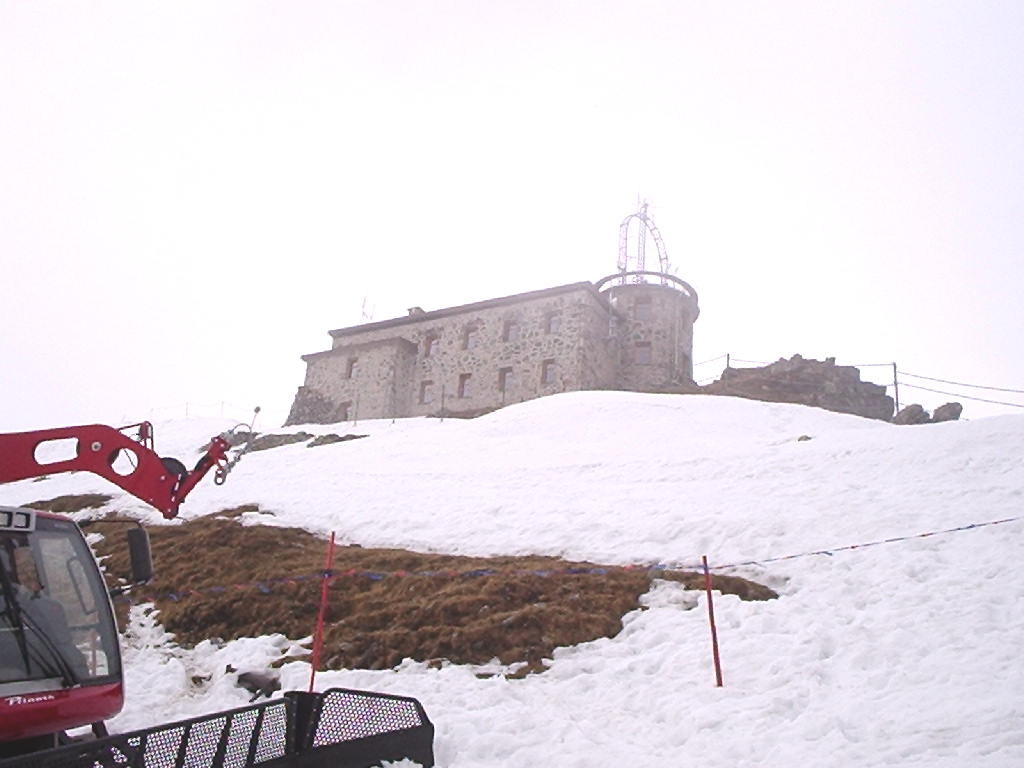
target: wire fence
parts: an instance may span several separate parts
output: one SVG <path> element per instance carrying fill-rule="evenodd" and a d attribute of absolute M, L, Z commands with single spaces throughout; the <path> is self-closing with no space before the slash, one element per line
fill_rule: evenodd
<path fill-rule="evenodd" d="M 903 376 L 957 386 L 965 387 L 1020 394 L 1024 394 L 1024 390 L 991 386 L 987 385 L 973 384 L 942 379 L 906 372 L 902 372 Z"/>
<path fill-rule="evenodd" d="M 701 572 L 705 566 L 701 563 L 687 563 L 652 562 L 610 566 L 585 566 L 548 569 L 485 568 L 434 570 L 398 570 L 388 571 L 352 569 L 331 571 L 327 575 L 332 582 L 347 579 L 377 582 L 389 579 L 408 579 L 434 577 L 469 579 L 500 575 L 532 575 L 544 578 L 587 575 L 604 576 L 614 571 L 644 571 L 652 577 L 671 572 Z M 709 566 L 709 570 L 719 572 L 752 566 L 764 567 L 776 563 L 811 557 L 827 556 L 932 537 L 967 532 L 1024 520 L 1024 515 L 965 524 L 959 526 L 782 555 L 735 561 L 726 564 Z M 271 593 L 281 589 L 299 586 L 308 583 L 320 584 L 326 572 L 320 571 L 224 585 L 211 585 L 159 593 L 137 590 L 121 595 L 114 599 L 136 604 L 158 600 L 177 602 L 188 599 L 243 592 Z"/>
<path fill-rule="evenodd" d="M 922 391 L 956 397 L 973 401 L 1006 406 L 1024 408 L 1024 404 L 1010 402 L 976 397 L 954 392 L 939 390 L 903 382 L 900 382 L 901 386 Z"/>

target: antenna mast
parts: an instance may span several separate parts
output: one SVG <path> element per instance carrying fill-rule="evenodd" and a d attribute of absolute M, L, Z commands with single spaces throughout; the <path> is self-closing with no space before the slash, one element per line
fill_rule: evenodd
<path fill-rule="evenodd" d="M 652 237 L 657 248 L 659 259 L 659 272 L 662 276 L 660 281 L 664 286 L 666 282 L 664 275 L 668 274 L 669 268 L 668 256 L 660 233 L 653 221 L 647 214 L 648 203 L 644 201 L 639 206 L 639 211 L 626 217 L 620 225 L 619 240 L 618 271 L 622 274 L 621 285 L 626 283 L 625 272 L 645 272 L 645 247 L 648 234 Z M 628 252 L 629 226 L 633 218 L 641 222 L 638 229 L 635 267 L 631 270 L 629 265 L 630 257 Z M 635 283 L 644 282 L 644 276 L 637 273 L 634 277 Z"/>

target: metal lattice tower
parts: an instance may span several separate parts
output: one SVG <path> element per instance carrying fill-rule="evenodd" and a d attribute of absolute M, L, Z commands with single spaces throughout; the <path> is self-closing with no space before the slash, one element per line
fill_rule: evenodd
<path fill-rule="evenodd" d="M 648 234 L 652 237 L 657 248 L 659 259 L 659 273 L 664 276 L 668 274 L 669 266 L 667 253 L 660 233 L 653 221 L 647 214 L 648 204 L 643 201 L 638 212 L 627 216 L 620 225 L 619 238 L 618 271 L 623 274 L 623 284 L 626 272 L 645 272 L 645 247 Z M 629 266 L 630 258 L 628 251 L 629 227 L 633 219 L 638 220 L 640 224 L 638 229 L 635 267 L 631 270 Z M 634 274 L 634 282 L 644 282 L 644 276 L 640 274 Z M 661 283 L 666 285 L 666 277 L 661 277 Z"/>

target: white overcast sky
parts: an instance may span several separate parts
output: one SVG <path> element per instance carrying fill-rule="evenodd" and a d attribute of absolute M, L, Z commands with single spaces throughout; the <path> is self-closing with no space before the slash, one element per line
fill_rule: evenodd
<path fill-rule="evenodd" d="M 909 373 L 1024 390 L 1022 276 L 1024 177 L 1024 2 L 565 2 L 387 2 L 0 2 L 0 290 L 5 326 L 0 337 L 0 431 L 139 418 L 220 412 L 240 417 L 258 403 L 277 427 L 305 373 L 299 355 L 329 348 L 328 330 L 360 322 L 364 299 L 375 321 L 401 315 L 413 304 L 431 309 L 604 276 L 616 269 L 618 223 L 646 198 L 679 275 L 698 289 L 702 311 L 695 330 L 696 361 L 729 352 L 739 359 L 772 360 L 795 353 L 853 363 L 895 361 Z M 933 406 L 954 398 L 901 389 L 901 398 Z M 966 417 L 1020 410 L 964 401 Z M 976 396 L 1024 403 L 1024 395 L 961 389 Z M 696 369 L 697 379 L 719 371 L 712 365 Z"/>

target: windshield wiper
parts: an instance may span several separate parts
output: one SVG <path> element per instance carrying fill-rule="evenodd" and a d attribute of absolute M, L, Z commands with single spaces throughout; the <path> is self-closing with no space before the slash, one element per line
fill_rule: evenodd
<path fill-rule="evenodd" d="M 0 583 L 5 603 L 5 609 L 0 613 L 6 620 L 15 636 L 27 676 L 33 676 L 33 666 L 44 675 L 49 677 L 60 676 L 65 687 L 70 687 L 80 682 L 71 665 L 50 636 L 45 633 L 37 621 L 19 603 L 15 586 L 5 569 L 0 563 Z M 39 642 L 30 643 L 26 627 L 30 629 Z M 49 652 L 45 655 L 39 652 L 40 645 Z"/>
<path fill-rule="evenodd" d="M 15 635 L 16 642 L 22 657 L 27 675 L 31 675 L 31 668 L 30 657 L 22 621 L 22 616 L 12 583 L 6 569 L 0 560 L 0 585 L 2 589 L 5 602 L 5 609 L 0 613 L 7 621 Z"/>
<path fill-rule="evenodd" d="M 27 611 L 21 610 L 21 616 L 24 626 L 28 626 L 46 649 L 57 666 L 56 670 L 51 666 L 45 666 L 42 659 L 36 654 L 35 662 L 45 674 L 52 674 L 58 671 L 66 688 L 76 685 L 80 682 L 72 666 L 53 639 L 43 631 L 38 622 Z"/>

